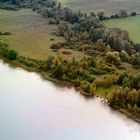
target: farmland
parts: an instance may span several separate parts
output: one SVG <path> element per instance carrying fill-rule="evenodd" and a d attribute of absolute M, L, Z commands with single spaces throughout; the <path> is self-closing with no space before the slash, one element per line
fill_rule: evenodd
<path fill-rule="evenodd" d="M 125 10 L 131 11 L 135 10 L 136 11 L 140 11 L 140 1 L 138 0 L 75 0 L 77 1 L 73 0 L 58 0 L 61 2 L 66 5 L 68 5 L 72 7 L 72 8 L 81 9 L 83 10 L 81 11 L 87 11 L 85 12 L 93 10 L 103 9 L 108 13 L 117 12 L 122 9 L 127 9 Z"/>

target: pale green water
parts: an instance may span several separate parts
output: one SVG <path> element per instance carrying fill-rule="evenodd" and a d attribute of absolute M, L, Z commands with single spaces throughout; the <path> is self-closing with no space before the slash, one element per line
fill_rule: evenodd
<path fill-rule="evenodd" d="M 136 123 L 131 120 L 127 119 L 122 115 L 118 113 L 111 111 L 111 109 L 105 105 L 97 98 L 93 99 L 86 99 L 77 93 L 73 89 L 61 88 L 56 86 L 50 82 L 44 81 L 37 75 L 33 73 L 29 73 L 22 70 L 18 69 L 11 68 L 1 62 L 0 65 L 0 140 L 140 140 L 140 125 Z"/>

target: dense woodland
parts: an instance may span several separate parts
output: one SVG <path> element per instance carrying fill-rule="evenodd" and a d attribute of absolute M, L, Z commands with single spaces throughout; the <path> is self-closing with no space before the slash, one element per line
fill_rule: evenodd
<path fill-rule="evenodd" d="M 51 56 L 46 60 L 37 60 L 20 56 L 16 51 L 9 49 L 8 45 L 1 40 L 0 43 L 0 56 L 12 61 L 16 61 L 19 63 L 28 67 L 31 67 L 38 71 L 45 72 L 51 77 L 63 81 L 70 83 L 78 89 L 85 95 L 91 96 L 95 94 L 96 89 L 99 87 L 107 88 L 116 85 L 120 86 L 121 88 L 111 94 L 111 98 L 108 99 L 111 106 L 115 108 L 119 108 L 124 109 L 136 115 L 140 115 L 140 44 L 136 44 L 131 40 L 127 31 L 116 28 L 109 28 L 105 27 L 102 21 L 105 16 L 104 12 L 101 10 L 96 12 L 92 12 L 89 14 L 83 13 L 79 10 L 74 12 L 70 7 L 65 7 L 60 3 L 53 0 L 37 0 L 33 2 L 32 0 L 0 0 L 3 3 L 9 5 L 14 5 L 18 7 L 27 6 L 31 6 L 33 10 L 41 14 L 44 18 L 48 18 L 48 24 L 55 24 L 59 26 L 56 33 L 57 36 L 61 36 L 65 38 L 65 42 L 63 43 L 54 44 L 50 47 L 55 51 L 59 51 L 59 49 L 64 48 L 72 49 L 74 50 L 83 52 L 90 57 L 85 57 L 79 61 L 74 58 L 70 61 L 64 59 L 60 57 Z M 123 17 L 127 16 L 126 12 L 122 10 L 117 16 Z M 130 66 L 135 73 L 135 74 L 127 70 Z M 2 33 L 1 31 L 0 36 L 7 35 L 11 34 Z M 134 11 L 131 15 L 135 15 Z M 99 78 L 103 76 L 105 78 Z"/>

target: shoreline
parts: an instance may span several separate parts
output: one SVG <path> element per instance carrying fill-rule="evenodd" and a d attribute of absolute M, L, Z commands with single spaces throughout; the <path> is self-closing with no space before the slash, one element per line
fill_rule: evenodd
<path fill-rule="evenodd" d="M 140 116 L 138 115 L 133 114 L 124 109 L 116 107 L 115 109 L 115 107 L 111 107 L 109 104 L 108 100 L 104 97 L 96 93 L 95 93 L 92 95 L 90 95 L 81 89 L 74 86 L 72 83 L 59 80 L 53 78 L 48 75 L 50 74 L 46 72 L 46 73 L 40 70 L 30 67 L 30 69 L 27 65 L 26 67 L 25 65 L 20 63 L 16 60 L 17 61 L 12 61 L 8 60 L 5 58 L 1 56 L 0 55 L 0 60 L 4 63 L 5 63 L 14 68 L 20 68 L 28 72 L 33 72 L 39 75 L 43 80 L 47 80 L 51 82 L 52 82 L 58 86 L 63 87 L 74 88 L 78 93 L 87 98 L 92 98 L 96 96 L 97 97 L 101 99 L 101 102 L 103 102 L 107 104 L 110 108 L 123 114 L 128 118 L 133 120 L 134 121 L 138 123 L 140 123 Z"/>

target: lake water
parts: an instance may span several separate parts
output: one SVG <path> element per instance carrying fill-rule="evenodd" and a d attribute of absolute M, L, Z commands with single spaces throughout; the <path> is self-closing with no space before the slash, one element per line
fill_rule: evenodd
<path fill-rule="evenodd" d="M 44 81 L 37 74 L 24 71 L 25 70 L 11 68 L 7 65 L 0 62 L 0 140 L 140 140 L 140 125 L 129 119 L 128 119 L 123 115 L 119 113 L 113 111 L 108 107 L 104 104 L 98 98 L 92 99 L 87 99 L 83 97 L 73 89 L 61 88 L 48 81 Z"/>

